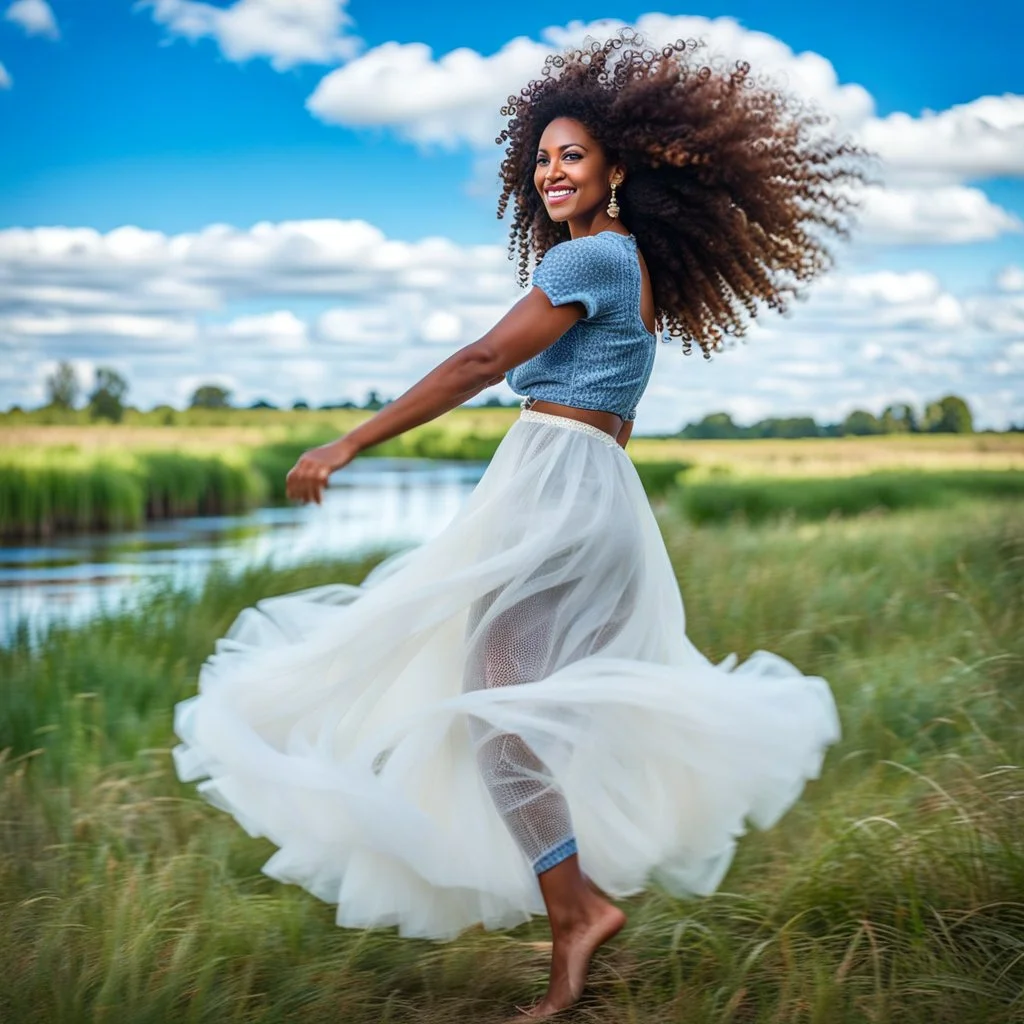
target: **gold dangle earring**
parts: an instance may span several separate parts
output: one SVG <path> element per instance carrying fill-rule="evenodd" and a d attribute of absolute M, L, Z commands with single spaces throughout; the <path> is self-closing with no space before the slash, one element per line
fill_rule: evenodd
<path fill-rule="evenodd" d="M 607 215 L 613 219 L 619 217 L 619 207 L 616 198 L 616 194 L 617 182 L 610 182 L 611 196 L 610 202 L 607 208 Z"/>

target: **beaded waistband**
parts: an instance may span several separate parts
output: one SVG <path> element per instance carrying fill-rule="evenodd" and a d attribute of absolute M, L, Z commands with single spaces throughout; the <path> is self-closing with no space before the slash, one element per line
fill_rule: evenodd
<path fill-rule="evenodd" d="M 611 447 L 624 451 L 612 435 L 591 424 L 564 416 L 540 412 L 524 408 L 520 413 L 520 420 L 545 424 L 579 432 L 596 438 Z"/>

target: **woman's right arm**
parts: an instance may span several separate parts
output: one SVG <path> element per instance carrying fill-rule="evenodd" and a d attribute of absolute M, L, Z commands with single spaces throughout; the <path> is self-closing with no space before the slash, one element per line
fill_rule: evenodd
<path fill-rule="evenodd" d="M 561 337 L 587 311 L 582 303 L 573 301 L 554 307 L 545 293 L 534 286 L 481 338 L 457 351 L 399 397 L 342 437 L 304 453 L 288 476 L 286 488 L 289 497 L 320 502 L 319 494 L 330 472 L 347 464 L 362 450 L 384 442 L 451 410 L 492 384 L 497 383 L 506 372 L 547 348 Z"/>
<path fill-rule="evenodd" d="M 517 302 L 490 331 L 477 341 L 458 350 L 407 391 L 337 442 L 361 450 L 381 443 L 448 412 L 502 377 L 506 372 L 547 348 L 566 332 L 586 312 L 582 304 L 573 303 L 555 307 L 541 290 L 534 288 Z"/>

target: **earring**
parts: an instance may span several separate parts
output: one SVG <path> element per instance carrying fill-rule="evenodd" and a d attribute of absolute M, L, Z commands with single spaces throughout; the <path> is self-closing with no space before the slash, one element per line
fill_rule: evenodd
<path fill-rule="evenodd" d="M 619 215 L 619 207 L 616 198 L 616 191 L 617 185 L 614 181 L 610 183 L 611 193 L 611 197 L 610 202 L 607 208 L 607 213 L 610 218 L 617 218 Z"/>

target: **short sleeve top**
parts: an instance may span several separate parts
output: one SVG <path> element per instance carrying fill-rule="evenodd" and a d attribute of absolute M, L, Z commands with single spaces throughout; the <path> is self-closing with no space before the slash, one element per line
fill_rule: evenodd
<path fill-rule="evenodd" d="M 635 237 L 607 230 L 556 244 L 549 249 L 533 273 L 532 285 L 542 290 L 554 306 L 580 301 L 587 313 L 549 347 L 507 373 L 506 382 L 517 394 L 587 409 L 612 412 L 630 421 L 635 418 L 637 405 L 650 379 L 657 345 L 656 336 L 648 331 L 639 313 L 642 281 Z"/>

